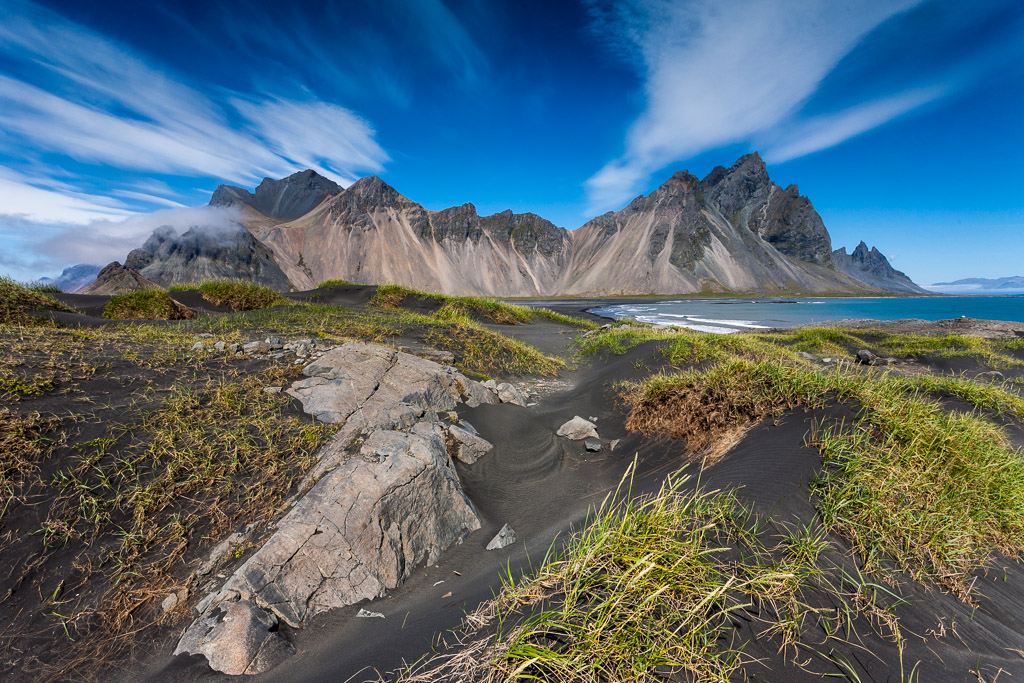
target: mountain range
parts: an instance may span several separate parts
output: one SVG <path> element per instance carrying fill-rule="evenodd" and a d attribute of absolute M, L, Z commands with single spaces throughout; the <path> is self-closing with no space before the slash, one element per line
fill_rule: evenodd
<path fill-rule="evenodd" d="M 936 283 L 931 287 L 953 287 L 988 291 L 1009 290 L 1024 290 L 1024 276 L 1011 276 L 1000 278 L 970 278 L 962 279 L 951 282 Z"/>
<path fill-rule="evenodd" d="M 774 185 L 759 154 L 743 155 L 731 168 L 716 167 L 703 180 L 683 170 L 649 194 L 638 197 L 621 210 L 600 215 L 574 230 L 566 230 L 533 213 L 504 212 L 481 217 L 472 203 L 432 212 L 403 195 L 376 176 L 363 177 L 346 189 L 308 169 L 279 180 L 265 179 L 252 191 L 222 184 L 212 195 L 210 205 L 235 208 L 238 218 L 231 228 L 194 226 L 180 235 L 170 228 L 160 228 L 124 264 L 160 285 L 217 278 L 235 278 L 259 282 L 280 289 L 309 289 L 330 278 L 370 284 L 392 282 L 437 292 L 505 297 L 588 296 L 744 292 L 779 293 L 870 293 L 879 291 L 924 292 L 891 266 L 880 252 L 861 243 L 852 254 L 832 249 L 830 236 L 819 214 L 794 184 L 784 188 Z"/>

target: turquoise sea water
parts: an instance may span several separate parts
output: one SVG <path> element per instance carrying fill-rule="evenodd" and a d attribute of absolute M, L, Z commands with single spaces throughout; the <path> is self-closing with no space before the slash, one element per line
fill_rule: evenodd
<path fill-rule="evenodd" d="M 591 309 L 593 313 L 617 319 L 631 319 L 654 324 L 677 326 L 703 331 L 727 333 L 748 329 L 787 327 L 828 320 L 859 319 L 893 320 L 912 318 L 937 320 L 961 317 L 1024 322 L 1024 296 L 953 296 L 949 297 L 861 298 L 732 299 L 726 300 L 673 300 L 607 305 Z"/>

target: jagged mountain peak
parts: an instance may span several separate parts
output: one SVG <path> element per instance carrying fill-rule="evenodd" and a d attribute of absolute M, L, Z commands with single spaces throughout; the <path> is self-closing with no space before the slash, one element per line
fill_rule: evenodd
<path fill-rule="evenodd" d="M 311 169 L 306 169 L 277 180 L 270 178 L 264 178 L 252 193 L 236 186 L 222 185 L 215 190 L 210 201 L 210 206 L 225 206 L 242 205 L 249 206 L 265 216 L 285 222 L 299 218 L 318 206 L 325 200 L 342 192 L 341 186 Z"/>
<path fill-rule="evenodd" d="M 862 239 L 850 255 L 843 246 L 832 253 L 836 269 L 870 285 L 891 291 L 914 293 L 927 293 L 924 289 L 918 286 L 904 273 L 893 268 L 884 254 L 875 247 L 869 248 Z"/>
<path fill-rule="evenodd" d="M 394 206 L 401 204 L 412 204 L 413 202 L 402 195 L 398 191 L 376 175 L 371 175 L 359 179 L 345 190 L 341 196 L 346 201 L 356 197 L 362 205 L 373 205 L 383 207 Z"/>

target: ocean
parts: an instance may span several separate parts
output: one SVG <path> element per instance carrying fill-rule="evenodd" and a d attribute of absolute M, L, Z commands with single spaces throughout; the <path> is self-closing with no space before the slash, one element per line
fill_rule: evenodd
<path fill-rule="evenodd" d="M 830 320 L 857 319 L 893 320 L 911 318 L 935 320 L 963 317 L 1020 322 L 1024 322 L 1024 296 L 941 296 L 926 297 L 876 298 L 872 297 L 832 298 L 666 300 L 604 305 L 589 310 L 593 313 L 616 319 L 630 319 L 653 324 L 683 327 L 705 332 L 732 333 L 745 330 L 795 326 Z"/>

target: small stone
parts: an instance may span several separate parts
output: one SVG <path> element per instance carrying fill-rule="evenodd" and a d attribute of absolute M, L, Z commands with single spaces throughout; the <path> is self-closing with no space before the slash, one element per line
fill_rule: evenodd
<path fill-rule="evenodd" d="M 620 442 L 619 438 L 614 440 L 610 441 L 608 445 L 609 452 L 610 451 L 614 451 L 617 446 Z"/>
<path fill-rule="evenodd" d="M 1004 374 L 998 371 L 993 370 L 979 373 L 976 377 L 976 379 L 984 379 L 994 381 L 1001 381 L 1005 379 Z"/>
<path fill-rule="evenodd" d="M 874 366 L 886 364 L 886 360 L 878 356 L 869 350 L 865 349 L 861 349 L 856 352 L 856 358 L 857 362 L 871 366 Z"/>
<path fill-rule="evenodd" d="M 203 342 L 199 341 L 196 341 L 191 348 L 192 351 L 198 351 L 203 350 L 204 346 Z"/>
<path fill-rule="evenodd" d="M 566 422 L 557 430 L 557 435 L 568 438 L 572 440 L 581 440 L 589 437 L 595 439 L 599 437 L 595 425 L 579 416 L 575 416 L 573 419 Z"/>
<path fill-rule="evenodd" d="M 584 443 L 586 450 L 592 452 L 597 452 L 601 450 L 601 443 L 598 441 L 590 439 L 587 439 Z"/>
<path fill-rule="evenodd" d="M 210 333 L 199 333 L 195 335 L 195 337 L 203 339 L 208 338 L 212 338 L 214 334 Z"/>
<path fill-rule="evenodd" d="M 528 402 L 527 397 L 524 392 L 517 387 L 509 383 L 497 384 L 496 390 L 499 400 L 505 403 L 510 403 L 525 407 Z"/>
<path fill-rule="evenodd" d="M 483 386 L 497 393 L 497 385 L 496 381 L 492 379 L 489 379 L 482 382 L 481 383 Z"/>
<path fill-rule="evenodd" d="M 455 425 L 451 425 L 447 429 L 451 445 L 450 449 L 458 460 L 467 464 L 473 464 L 481 457 L 493 449 L 493 445 L 476 434 Z"/>
<path fill-rule="evenodd" d="M 807 352 L 802 352 L 797 353 L 797 356 L 805 360 L 811 361 L 816 360 L 815 356 Z"/>
<path fill-rule="evenodd" d="M 271 348 L 269 349 L 278 350 L 283 348 L 283 343 L 281 339 L 276 337 L 268 337 L 263 341 Z"/>
<path fill-rule="evenodd" d="M 382 613 L 369 611 L 365 609 L 360 608 L 355 617 L 362 618 L 379 618 L 384 619 L 385 615 Z"/>
<path fill-rule="evenodd" d="M 179 599 L 176 593 L 169 593 L 164 599 L 161 604 L 162 612 L 166 614 L 171 611 L 177 606 Z"/>
<path fill-rule="evenodd" d="M 516 539 L 514 530 L 506 523 L 492 540 L 487 544 L 486 551 L 502 549 L 514 543 Z"/>
<path fill-rule="evenodd" d="M 238 343 L 232 343 L 227 347 L 230 352 L 237 353 L 242 351 L 242 345 Z"/>
<path fill-rule="evenodd" d="M 259 353 L 266 353 L 272 349 L 268 343 L 261 341 L 254 341 L 245 344 L 242 348 L 245 352 L 250 354 Z"/>
<path fill-rule="evenodd" d="M 595 422 L 595 424 L 598 420 L 598 418 L 593 416 L 589 416 L 588 418 L 591 422 Z"/>
<path fill-rule="evenodd" d="M 268 386 L 264 388 L 264 392 L 271 395 L 276 394 L 280 394 L 282 391 L 282 387 L 278 386 Z"/>
<path fill-rule="evenodd" d="M 217 351 L 224 351 L 227 346 L 226 342 L 222 341 L 219 341 L 214 344 L 214 349 Z"/>

